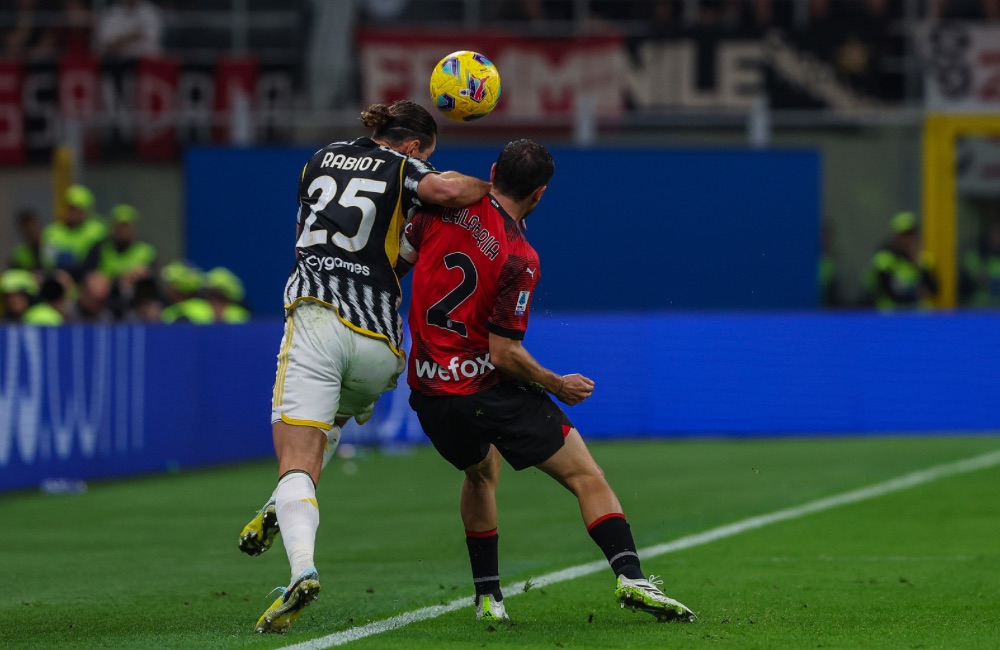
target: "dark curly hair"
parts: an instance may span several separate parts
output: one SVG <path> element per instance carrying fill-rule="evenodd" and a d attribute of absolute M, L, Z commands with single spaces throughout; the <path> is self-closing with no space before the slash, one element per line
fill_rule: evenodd
<path fill-rule="evenodd" d="M 361 121 L 367 127 L 373 129 L 373 138 L 386 142 L 391 146 L 396 146 L 408 140 L 418 139 L 421 149 L 425 149 L 435 142 L 438 132 L 437 123 L 427 109 L 409 100 L 399 100 L 388 106 L 378 103 L 368 106 L 361 114 Z"/>

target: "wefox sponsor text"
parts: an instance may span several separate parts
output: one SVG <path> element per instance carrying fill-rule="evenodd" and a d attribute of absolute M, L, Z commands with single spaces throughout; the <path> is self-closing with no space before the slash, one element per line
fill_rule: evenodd
<path fill-rule="evenodd" d="M 473 359 L 462 360 L 456 356 L 451 358 L 447 366 L 441 365 L 434 361 L 430 360 L 415 359 L 416 372 L 418 377 L 437 378 L 443 381 L 458 381 L 462 378 L 472 378 L 486 374 L 495 369 L 490 360 L 490 356 L 487 352 L 483 357 L 477 356 Z"/>

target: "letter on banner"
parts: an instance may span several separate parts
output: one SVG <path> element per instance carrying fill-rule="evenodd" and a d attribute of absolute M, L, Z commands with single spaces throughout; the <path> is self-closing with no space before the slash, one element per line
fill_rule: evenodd
<path fill-rule="evenodd" d="M 170 161 L 177 157 L 177 132 L 176 128 L 177 94 L 179 75 L 179 63 L 175 60 L 163 58 L 144 58 L 139 61 L 138 72 L 137 105 L 139 114 L 137 138 L 137 151 L 140 158 L 147 160 Z"/>
<path fill-rule="evenodd" d="M 83 141 L 87 158 L 96 157 L 99 151 L 95 128 L 86 128 L 97 112 L 100 99 L 100 80 L 96 58 L 88 54 L 78 53 L 61 58 L 59 62 L 58 79 L 58 97 L 60 113 L 65 120 L 76 122 L 85 134 Z"/>
<path fill-rule="evenodd" d="M 216 67 L 215 116 L 216 121 L 213 131 L 215 142 L 238 143 L 251 137 L 253 101 L 255 95 L 258 72 L 258 65 L 256 59 L 250 58 L 225 57 L 219 60 Z"/>
<path fill-rule="evenodd" d="M 0 163 L 22 163 L 25 159 L 24 118 L 22 103 L 23 81 L 23 71 L 19 61 L 0 61 Z"/>

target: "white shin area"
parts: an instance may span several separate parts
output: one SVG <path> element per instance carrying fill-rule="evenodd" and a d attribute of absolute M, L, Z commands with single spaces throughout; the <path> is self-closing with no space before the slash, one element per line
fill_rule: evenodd
<path fill-rule="evenodd" d="M 276 505 L 276 513 L 284 545 L 289 561 L 293 580 L 304 571 L 314 565 L 314 554 L 316 533 L 320 519 L 315 487 L 309 475 L 303 472 L 293 472 L 282 477 L 275 491 Z"/>

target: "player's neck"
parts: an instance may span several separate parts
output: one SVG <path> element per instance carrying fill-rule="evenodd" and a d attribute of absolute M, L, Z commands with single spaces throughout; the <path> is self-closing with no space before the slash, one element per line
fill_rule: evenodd
<path fill-rule="evenodd" d="M 516 201 L 505 195 L 494 190 L 492 194 L 497 201 L 514 221 L 520 224 L 531 208 L 530 199 L 520 202 Z"/>

